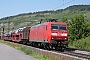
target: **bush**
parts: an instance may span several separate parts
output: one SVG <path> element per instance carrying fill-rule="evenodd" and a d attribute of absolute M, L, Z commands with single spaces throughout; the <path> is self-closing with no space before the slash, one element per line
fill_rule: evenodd
<path fill-rule="evenodd" d="M 71 46 L 75 47 L 73 48 L 78 48 L 83 49 L 90 50 L 90 36 L 88 37 L 84 38 L 86 39 L 83 38 L 79 40 L 75 40 L 73 41 Z"/>
<path fill-rule="evenodd" d="M 76 40 L 83 38 L 88 37 L 90 33 L 90 28 L 89 30 L 90 26 L 89 28 L 89 23 L 85 20 L 83 15 L 77 15 L 73 17 L 69 23 L 69 36 L 70 40 L 73 40 L 71 41 Z"/>

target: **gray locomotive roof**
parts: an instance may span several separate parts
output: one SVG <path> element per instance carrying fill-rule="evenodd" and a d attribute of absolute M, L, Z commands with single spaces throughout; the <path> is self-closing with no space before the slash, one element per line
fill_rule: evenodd
<path fill-rule="evenodd" d="M 46 21 L 45 23 L 38 24 L 34 26 L 30 27 L 33 28 L 34 28 L 45 25 Z"/>

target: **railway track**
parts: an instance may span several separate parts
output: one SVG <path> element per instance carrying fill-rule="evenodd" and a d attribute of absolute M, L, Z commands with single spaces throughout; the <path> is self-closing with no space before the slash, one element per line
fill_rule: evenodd
<path fill-rule="evenodd" d="M 90 55 L 82 54 L 81 53 L 69 52 L 68 51 L 66 52 L 66 51 L 62 53 L 65 54 L 66 54 L 78 57 L 79 58 L 90 59 Z"/>
<path fill-rule="evenodd" d="M 79 49 L 75 48 L 66 48 L 64 52 L 62 53 L 74 56 L 83 58 L 88 59 L 90 60 L 90 51 L 88 50 Z"/>
<path fill-rule="evenodd" d="M 71 52 L 83 54 L 88 55 L 90 55 L 90 50 L 86 50 L 73 48 L 66 48 L 65 51 L 70 51 Z"/>
<path fill-rule="evenodd" d="M 86 50 L 85 52 L 83 49 L 83 51 L 79 49 L 78 52 L 76 49 L 72 48 L 68 48 L 68 50 L 66 49 L 63 51 L 65 52 L 57 51 L 54 50 L 54 52 L 65 54 L 71 56 L 69 57 L 74 57 L 81 60 L 90 60 L 90 52 Z M 77 52 L 76 53 L 76 51 L 77 51 Z M 84 52 L 84 53 L 83 54 L 83 52 Z"/>
<path fill-rule="evenodd" d="M 68 48 L 64 50 L 64 52 L 53 50 L 51 51 L 38 48 L 25 45 L 20 44 L 22 46 L 24 46 L 24 47 L 32 49 L 32 48 L 36 50 L 35 51 L 39 50 L 40 51 L 36 53 L 42 54 L 41 50 L 42 51 L 47 52 L 45 53 L 52 56 L 52 54 L 55 54 L 55 56 L 60 56 L 58 57 L 63 56 L 65 57 L 65 56 L 73 59 L 71 59 L 71 60 L 75 59 L 73 60 L 90 60 L 90 51 L 84 51 L 84 49 L 82 53 L 82 50 L 80 50 L 72 48 Z M 9 42 L 12 44 L 18 45 L 20 45 L 16 43 L 13 43 Z M 77 52 L 75 51 L 78 50 Z M 83 54 L 83 52 L 84 52 L 84 53 Z M 67 58 L 67 60 L 68 60 L 68 59 Z"/>

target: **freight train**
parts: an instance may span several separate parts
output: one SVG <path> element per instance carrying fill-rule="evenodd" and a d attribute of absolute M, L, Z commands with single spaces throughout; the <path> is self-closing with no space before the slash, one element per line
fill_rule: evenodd
<path fill-rule="evenodd" d="M 61 22 L 53 21 L 55 22 L 49 21 L 39 24 L 35 25 L 36 26 L 28 27 L 20 28 L 11 32 L 4 34 L 2 34 L 2 40 L 7 40 L 11 41 L 25 44 L 29 44 L 29 45 L 42 48 L 49 49 L 61 49 L 67 47 L 68 47 L 68 27 L 66 23 L 65 22 Z"/>

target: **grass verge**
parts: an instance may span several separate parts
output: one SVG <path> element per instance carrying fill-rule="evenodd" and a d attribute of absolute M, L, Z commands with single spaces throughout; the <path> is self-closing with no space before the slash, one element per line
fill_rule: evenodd
<path fill-rule="evenodd" d="M 40 60 L 56 60 L 54 58 L 50 58 L 47 56 L 45 56 L 38 54 L 34 51 L 30 49 L 26 48 L 25 47 L 18 44 L 12 44 L 11 42 L 0 40 L 1 43 L 8 45 L 14 48 L 23 52 L 28 55 L 29 55 Z"/>

